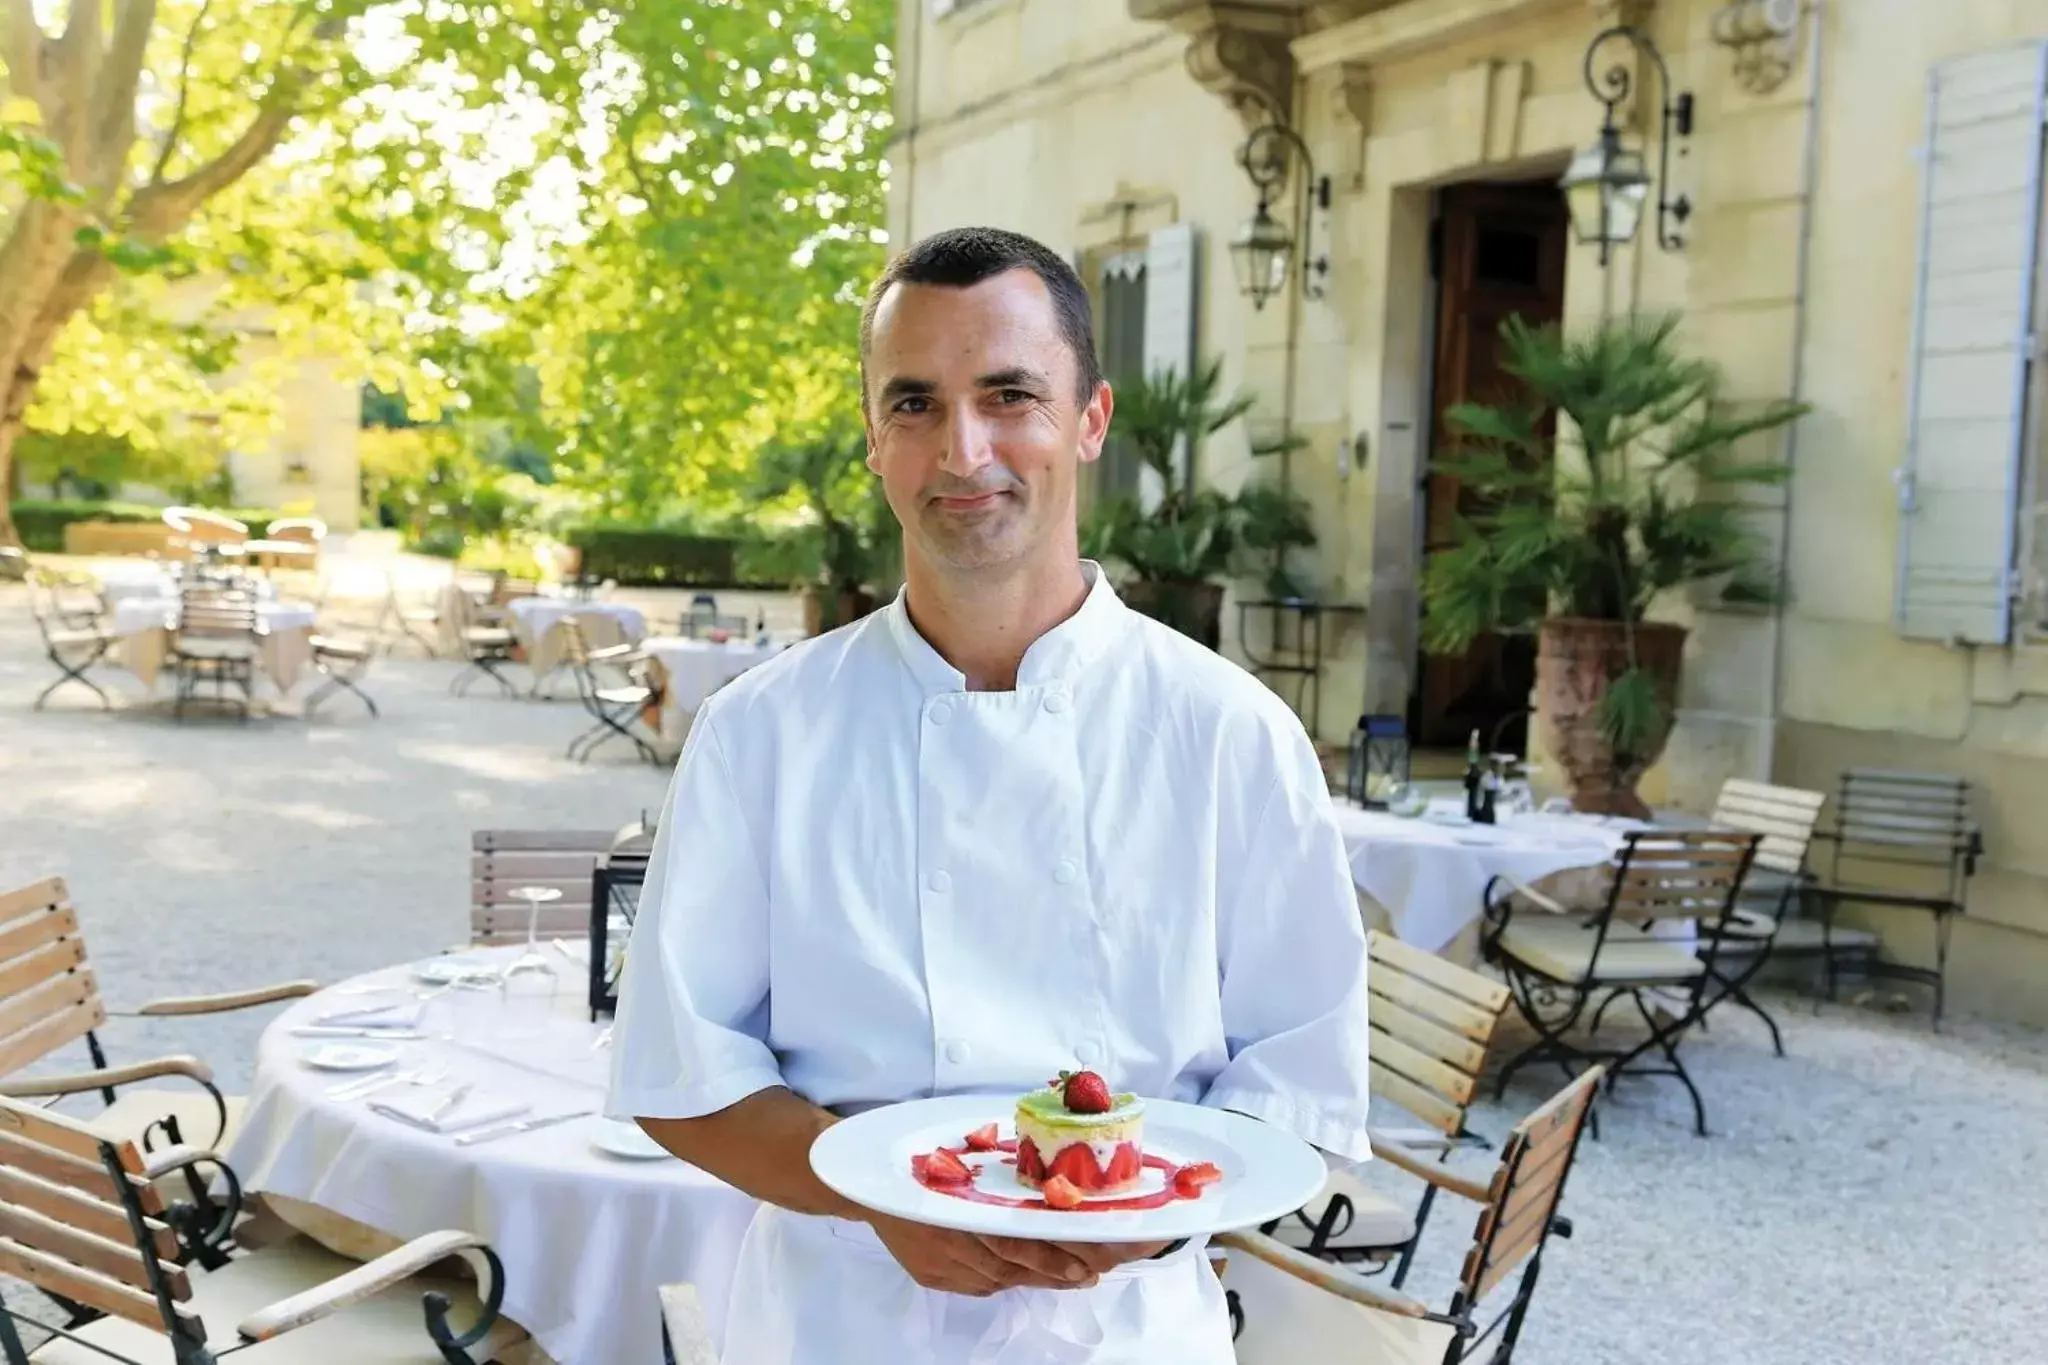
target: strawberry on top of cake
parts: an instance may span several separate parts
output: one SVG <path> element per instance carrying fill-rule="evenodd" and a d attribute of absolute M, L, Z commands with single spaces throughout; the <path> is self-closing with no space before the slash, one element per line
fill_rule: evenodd
<path fill-rule="evenodd" d="M 1101 1076 L 1091 1071 L 1063 1072 L 1046 1087 L 1020 1097 L 1015 1114 L 1017 1141 L 1016 1170 L 1020 1182 L 1037 1189 L 1054 1176 L 1063 1176 L 1075 1189 L 1088 1194 L 1117 1194 L 1137 1186 L 1143 1167 L 1142 1136 L 1144 1105 L 1133 1093 L 1113 1094 Z"/>

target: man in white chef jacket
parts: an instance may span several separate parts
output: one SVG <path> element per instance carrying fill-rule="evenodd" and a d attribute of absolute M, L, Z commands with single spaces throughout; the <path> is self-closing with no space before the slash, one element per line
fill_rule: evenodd
<path fill-rule="evenodd" d="M 1232 1357 L 1224 1296 L 1199 1247 L 1068 1245 L 984 1237 L 908 1223 L 855 1207 L 812 1175 L 806 1157 L 816 1135 L 845 1115 L 877 1104 L 966 1092 L 1020 1095 L 1063 1068 L 1098 1070 L 1116 1090 L 1237 1110 L 1295 1133 L 1341 1164 L 1368 1158 L 1366 953 L 1353 890 L 1317 756 L 1294 715 L 1240 668 L 1123 606 L 1100 569 L 1077 554 L 1076 489 L 1081 466 L 1098 458 L 1112 418 L 1082 286 L 1064 260 L 1026 237 L 968 228 L 922 240 L 895 259 L 872 291 L 861 329 L 869 461 L 902 525 L 906 588 L 888 608 L 757 666 L 698 711 L 663 814 L 621 988 L 609 1113 L 634 1119 L 673 1152 L 763 1201 L 741 1250 L 725 1324 L 724 1365 L 1228 1365 Z"/>

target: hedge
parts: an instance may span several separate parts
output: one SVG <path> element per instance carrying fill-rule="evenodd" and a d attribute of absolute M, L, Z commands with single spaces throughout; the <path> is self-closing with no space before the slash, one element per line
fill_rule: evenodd
<path fill-rule="evenodd" d="M 628 586 L 785 589 L 815 578 L 819 569 L 816 536 L 799 533 L 770 536 L 742 528 L 737 534 L 708 534 L 699 529 L 602 522 L 570 528 L 563 538 L 581 552 L 582 572 L 597 578 L 609 578 Z"/>
<path fill-rule="evenodd" d="M 10 503 L 14 523 L 25 549 L 42 553 L 62 553 L 65 527 L 75 522 L 152 523 L 161 520 L 162 507 L 113 501 L 23 499 Z M 284 515 L 277 509 L 226 509 L 224 514 L 259 529 Z"/>

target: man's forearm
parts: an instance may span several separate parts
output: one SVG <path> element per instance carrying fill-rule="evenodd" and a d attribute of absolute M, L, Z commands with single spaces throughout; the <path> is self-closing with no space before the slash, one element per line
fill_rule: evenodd
<path fill-rule="evenodd" d="M 757 1092 L 716 1113 L 692 1119 L 640 1118 L 639 1125 L 673 1154 L 758 1199 L 801 1213 L 860 1219 L 866 1212 L 825 1186 L 812 1171 L 807 1154 L 815 1138 L 837 1120 L 833 1115 L 780 1086 Z"/>

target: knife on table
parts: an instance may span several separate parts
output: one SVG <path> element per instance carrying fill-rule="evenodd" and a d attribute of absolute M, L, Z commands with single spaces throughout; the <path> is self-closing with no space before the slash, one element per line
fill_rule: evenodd
<path fill-rule="evenodd" d="M 460 1136 L 455 1139 L 455 1145 L 466 1147 L 508 1136 L 531 1131 L 588 1116 L 596 1111 L 578 1111 L 551 1116 L 539 1117 L 501 1125 L 478 1132 Z"/>

